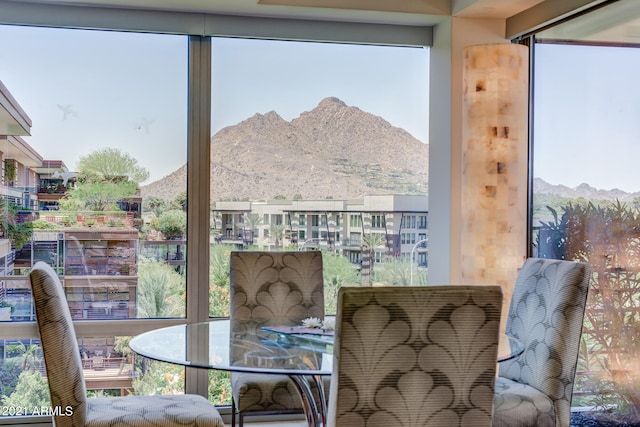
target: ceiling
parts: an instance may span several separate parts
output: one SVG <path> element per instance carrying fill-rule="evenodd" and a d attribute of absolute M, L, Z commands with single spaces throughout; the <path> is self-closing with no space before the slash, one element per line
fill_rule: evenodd
<path fill-rule="evenodd" d="M 636 46 L 640 46 L 640 9 L 638 0 L 620 0 L 601 9 L 597 13 L 587 14 L 548 29 L 537 34 L 537 39 L 547 39 L 581 41 L 594 43 L 599 42 Z"/>
<path fill-rule="evenodd" d="M 338 20 L 416 25 L 433 25 L 438 17 L 449 16 L 488 18 L 508 18 L 545 0 L 25 0 L 35 3 L 100 6 L 107 7 L 139 8 L 155 10 L 274 17 Z"/>

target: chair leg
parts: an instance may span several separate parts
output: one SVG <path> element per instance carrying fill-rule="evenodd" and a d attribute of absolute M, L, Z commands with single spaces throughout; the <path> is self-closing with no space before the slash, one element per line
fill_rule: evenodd
<path fill-rule="evenodd" d="M 236 421 L 236 408 L 234 399 L 232 397 L 232 401 L 231 410 L 232 410 L 231 415 L 231 427 L 235 427 Z"/>

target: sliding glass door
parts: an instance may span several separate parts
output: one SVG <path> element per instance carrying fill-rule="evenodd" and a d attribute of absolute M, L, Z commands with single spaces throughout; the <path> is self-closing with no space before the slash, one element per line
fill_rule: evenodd
<path fill-rule="evenodd" d="M 640 22 L 637 4 L 632 1 L 621 1 L 536 35 L 534 81 L 533 197 L 531 242 L 533 256 L 586 261 L 592 265 L 593 273 L 585 319 L 573 406 L 595 409 L 601 419 L 611 412 L 614 419 L 638 422 L 640 418 L 640 378 L 638 374 L 640 318 L 638 303 L 640 298 L 639 207 L 640 175 L 636 172 L 640 146 L 640 129 L 638 125 L 640 90 L 637 83 L 637 71 L 640 66 L 640 42 L 634 32 Z"/>

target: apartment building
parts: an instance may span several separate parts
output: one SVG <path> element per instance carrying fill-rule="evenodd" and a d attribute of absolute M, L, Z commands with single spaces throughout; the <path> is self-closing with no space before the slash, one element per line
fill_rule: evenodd
<path fill-rule="evenodd" d="M 363 246 L 374 245 L 375 262 L 381 262 L 387 257 L 400 257 L 409 259 L 415 245 L 417 263 L 422 266 L 427 266 L 427 254 L 428 200 L 426 195 L 393 195 L 365 195 L 362 199 L 340 200 L 329 199 L 319 200 L 222 201 L 217 203 L 213 213 L 214 242 L 231 243 L 242 246 L 255 245 L 261 249 L 292 248 L 297 249 L 320 248 L 337 252 L 346 257 L 355 265 L 363 262 Z"/>

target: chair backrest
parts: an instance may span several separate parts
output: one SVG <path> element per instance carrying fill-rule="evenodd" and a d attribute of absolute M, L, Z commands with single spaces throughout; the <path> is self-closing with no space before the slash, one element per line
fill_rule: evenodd
<path fill-rule="evenodd" d="M 499 376 L 532 386 L 549 396 L 554 402 L 556 418 L 556 425 L 561 425 L 559 419 L 569 419 L 571 399 L 578 355 L 591 269 L 588 264 L 576 262 L 546 259 L 528 258 L 518 274 L 510 306 L 505 332 L 523 342 L 525 350 L 520 356 L 500 364 Z"/>
<path fill-rule="evenodd" d="M 54 420 L 56 427 L 65 426 L 84 426 L 86 419 L 86 390 L 82 367 L 81 356 L 68 305 L 63 288 L 58 276 L 52 268 L 46 263 L 39 261 L 34 264 L 30 273 L 30 280 L 35 307 L 36 316 L 44 358 L 48 384 L 51 397 L 51 405 L 63 414 L 55 415 Z"/>
<path fill-rule="evenodd" d="M 493 401 L 502 298 L 502 289 L 497 286 L 427 286 L 423 287 L 344 287 L 339 290 L 328 422 L 330 426 L 352 427 L 367 426 L 443 426 L 490 426 L 492 421 Z"/>
<path fill-rule="evenodd" d="M 302 320 L 309 317 L 316 317 L 322 320 L 324 316 L 323 268 L 321 251 L 297 252 L 285 252 L 233 251 L 230 256 L 230 297 L 231 301 L 230 314 L 231 320 L 255 320 L 264 325 L 299 325 Z"/>

